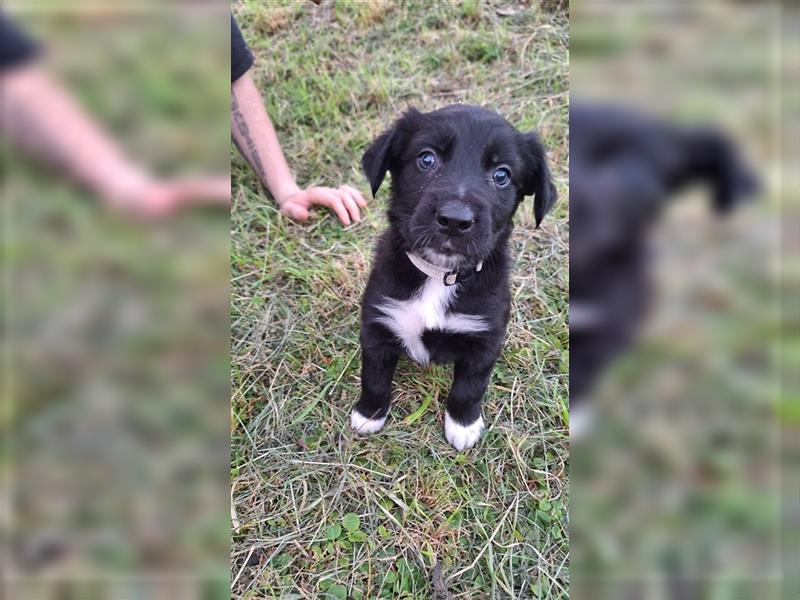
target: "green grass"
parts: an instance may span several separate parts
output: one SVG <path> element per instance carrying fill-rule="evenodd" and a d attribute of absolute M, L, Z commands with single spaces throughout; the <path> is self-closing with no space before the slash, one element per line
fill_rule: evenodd
<path fill-rule="evenodd" d="M 367 439 L 353 437 L 348 426 L 349 412 L 359 393 L 359 302 L 369 270 L 373 244 L 384 227 L 385 192 L 372 201 L 362 223 L 343 229 L 331 215 L 319 210 L 308 224 L 298 225 L 282 217 L 233 148 L 232 287 L 232 497 L 235 514 L 232 559 L 233 594 L 238 598 L 434 598 L 566 598 L 569 584 L 567 526 L 568 491 L 567 380 L 567 187 L 568 23 L 565 15 L 543 12 L 536 4 L 518 11 L 516 2 L 323 3 L 242 1 L 233 10 L 257 58 L 253 73 L 300 185 L 352 183 L 367 191 L 357 163 L 366 145 L 410 104 L 425 111 L 460 101 L 481 104 L 499 112 L 521 129 L 538 129 L 548 148 L 561 201 L 539 230 L 535 229 L 530 200 L 517 213 L 513 247 L 512 312 L 507 341 L 483 405 L 488 430 L 474 450 L 458 454 L 445 441 L 442 430 L 443 406 L 450 384 L 450 367 L 421 368 L 403 359 L 394 380 L 392 416 L 383 432 Z M 437 563 L 442 569 L 434 591 L 433 574 Z"/>

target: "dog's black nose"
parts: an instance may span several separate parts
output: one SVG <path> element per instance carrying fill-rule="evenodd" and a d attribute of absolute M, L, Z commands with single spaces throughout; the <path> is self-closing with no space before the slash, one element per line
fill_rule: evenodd
<path fill-rule="evenodd" d="M 437 210 L 436 219 L 441 231 L 446 232 L 452 235 L 457 235 L 469 231 L 475 220 L 473 211 L 465 204 L 461 202 L 447 202 Z"/>

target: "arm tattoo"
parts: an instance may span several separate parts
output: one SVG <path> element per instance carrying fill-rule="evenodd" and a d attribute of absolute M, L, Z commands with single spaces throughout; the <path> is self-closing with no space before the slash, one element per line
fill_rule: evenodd
<path fill-rule="evenodd" d="M 234 123 L 234 131 L 232 131 L 234 142 L 237 148 L 253 169 L 259 176 L 263 182 L 266 182 L 266 172 L 255 143 L 250 133 L 246 120 L 239 107 L 238 100 L 234 91 L 231 89 L 231 106 L 232 116 Z"/>

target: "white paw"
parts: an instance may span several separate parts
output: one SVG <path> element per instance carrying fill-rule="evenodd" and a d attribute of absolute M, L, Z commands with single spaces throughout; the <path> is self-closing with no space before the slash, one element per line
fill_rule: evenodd
<path fill-rule="evenodd" d="M 484 423 L 482 417 L 471 424 L 467 426 L 462 425 L 453 420 L 447 411 L 445 417 L 445 435 L 447 440 L 453 447 L 459 451 L 473 447 L 480 438 L 481 434 L 484 429 Z"/>
<path fill-rule="evenodd" d="M 569 431 L 570 441 L 574 443 L 582 441 L 588 434 L 592 428 L 594 420 L 594 412 L 591 406 L 584 404 L 570 410 L 569 425 Z"/>
<path fill-rule="evenodd" d="M 380 419 L 370 419 L 364 416 L 354 408 L 351 414 L 351 427 L 357 434 L 368 434 L 375 433 L 381 430 L 385 423 L 388 415 Z"/>

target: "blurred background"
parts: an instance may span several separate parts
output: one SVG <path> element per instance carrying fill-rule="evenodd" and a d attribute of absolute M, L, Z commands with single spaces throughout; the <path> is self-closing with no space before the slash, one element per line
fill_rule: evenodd
<path fill-rule="evenodd" d="M 696 186 L 671 197 L 648 237 L 647 270 L 652 284 L 648 310 L 633 347 L 612 363 L 584 400 L 595 410 L 593 426 L 571 446 L 571 598 L 797 598 L 796 566 L 797 494 L 798 387 L 789 367 L 797 365 L 797 314 L 791 314 L 797 293 L 797 161 L 781 151 L 782 140 L 797 139 L 797 16 L 777 5 L 718 2 L 646 4 L 572 2 L 571 7 L 571 102 L 601 102 L 682 126 L 713 125 L 727 134 L 760 181 L 761 193 L 723 217 L 713 214 L 710 190 Z M 579 240 L 571 230 L 571 255 Z M 571 288 L 579 283 L 571 271 Z M 571 121 L 571 139 L 578 132 Z M 574 170 L 569 185 L 576 189 Z"/>
<path fill-rule="evenodd" d="M 3 330 L 4 347 L 0 466 L 2 470 L 0 530 L 4 598 L 147 598 L 228 597 L 229 511 L 229 458 L 227 428 L 229 416 L 229 221 L 227 209 L 197 209 L 167 221 L 143 220 L 125 211 L 112 210 L 91 191 L 65 180 L 62 173 L 15 146 L 0 132 L 3 221 Z M 43 48 L 37 63 L 145 170 L 159 178 L 204 173 L 229 174 L 229 39 L 227 3 L 49 2 L 3 2 L 3 12 Z"/>

